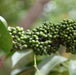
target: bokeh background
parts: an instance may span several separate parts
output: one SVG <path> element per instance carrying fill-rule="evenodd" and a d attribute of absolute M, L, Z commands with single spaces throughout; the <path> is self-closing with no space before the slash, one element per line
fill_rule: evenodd
<path fill-rule="evenodd" d="M 76 1 L 74 0 L 66 0 L 68 1 L 64 0 L 63 1 L 59 0 L 50 0 L 49 3 L 44 6 L 44 10 L 39 19 L 38 19 L 38 23 L 41 22 L 43 21 L 41 20 L 49 20 L 53 22 L 57 22 L 61 20 L 59 19 L 64 19 L 69 18 L 76 19 L 76 9 L 75 11 L 76 7 Z M 27 16 L 25 15 L 29 12 L 28 11 L 36 1 L 37 0 L 9 0 L 11 1 L 7 0 L 8 1 L 4 0 L 0 0 L 0 15 L 4 17 L 7 21 L 9 25 L 18 25 L 18 23 L 23 16 Z M 37 22 L 35 22 L 35 26 L 37 23 Z"/>
<path fill-rule="evenodd" d="M 76 0 L 51 0 L 46 4 L 45 4 L 43 8 L 43 12 L 41 13 L 39 17 L 31 26 L 31 28 L 34 28 L 39 26 L 43 24 L 42 23 L 46 21 L 50 21 L 54 23 L 57 23 L 64 19 L 66 19 L 70 18 L 76 20 Z M 14 55 L 11 56 L 5 60 L 1 70 L 0 71 L 0 75 L 17 75 L 15 74 L 22 75 L 34 75 L 35 71 L 34 67 L 33 66 L 34 63 L 33 58 L 33 54 L 30 50 L 26 50 L 26 52 L 22 51 L 23 52 L 15 52 Z M 75 66 L 74 68 L 75 65 L 76 66 L 76 63 L 76 61 L 71 61 L 74 60 L 76 60 L 76 57 L 75 55 L 67 54 L 64 52 L 60 52 L 61 54 L 58 53 L 50 56 L 38 56 L 37 59 L 37 64 L 41 64 L 46 67 L 46 73 L 48 69 L 48 67 L 44 65 L 49 64 L 52 60 L 52 63 L 50 63 L 50 67 L 51 67 L 53 68 L 49 69 L 48 75 L 70 75 L 68 74 L 72 75 L 76 75 L 76 73 L 73 73 L 74 69 L 76 72 L 76 68 Z M 7 21 L 9 26 L 15 26 L 19 25 L 19 23 L 24 16 L 26 17 L 27 14 L 33 5 L 35 4 L 36 0 L 0 0 L 0 16 L 3 16 L 6 20 Z M 61 59 L 64 60 L 64 57 L 67 58 L 68 58 L 68 61 L 64 62 L 65 63 L 60 62 L 56 66 L 57 59 L 55 62 L 53 59 L 55 56 L 61 60 Z M 71 67 L 69 70 L 68 65 L 71 65 L 72 69 Z M 63 47 L 61 48 L 60 49 L 60 50 L 64 50 L 64 47 Z M 72 68 L 72 62 L 73 63 L 75 64 Z M 45 63 L 47 63 L 43 65 L 42 63 L 46 62 Z M 57 56 L 61 56 L 59 55 L 63 56 L 63 57 L 59 57 Z M 49 59 L 46 61 L 47 57 Z M 68 73 L 71 71 L 72 71 L 72 73 Z M 54 67 L 51 65 L 55 65 Z M 51 64 L 54 63 L 56 64 Z"/>

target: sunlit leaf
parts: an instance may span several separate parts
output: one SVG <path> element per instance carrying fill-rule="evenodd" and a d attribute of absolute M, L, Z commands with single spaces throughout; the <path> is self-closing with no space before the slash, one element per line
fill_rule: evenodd
<path fill-rule="evenodd" d="M 8 26 L 6 20 L 2 17 L 0 15 L 0 20 L 7 28 Z"/>
<path fill-rule="evenodd" d="M 67 60 L 68 59 L 61 56 L 52 56 L 54 57 L 49 57 L 43 60 L 39 65 L 40 72 L 45 74 L 46 75 L 57 65 Z"/>
<path fill-rule="evenodd" d="M 75 60 L 71 60 L 69 63 L 69 75 L 76 75 L 76 61 Z"/>
<path fill-rule="evenodd" d="M 16 69 L 11 72 L 11 75 L 34 75 L 31 73 L 34 73 L 34 67 L 24 67 L 26 68 Z"/>
<path fill-rule="evenodd" d="M 44 75 L 46 74 L 39 72 L 41 71 L 36 71 L 35 75 Z"/>
<path fill-rule="evenodd" d="M 27 50 L 25 51 L 19 52 L 15 52 L 13 56 L 12 57 L 12 67 L 14 68 L 18 68 L 23 66 L 24 68 L 24 64 L 25 65 L 31 61 L 33 59 L 30 59 L 30 57 L 33 58 L 31 57 L 32 51 L 30 50 L 31 51 Z"/>

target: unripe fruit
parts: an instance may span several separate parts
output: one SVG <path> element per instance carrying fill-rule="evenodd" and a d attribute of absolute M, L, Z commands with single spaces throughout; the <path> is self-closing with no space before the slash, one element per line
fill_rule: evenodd
<path fill-rule="evenodd" d="M 13 38 L 13 48 L 11 49 L 15 50 L 13 49 L 18 50 L 22 50 L 28 48 L 34 49 L 33 50 L 36 55 L 38 55 L 49 54 L 57 52 L 60 45 L 60 44 L 66 46 L 67 50 L 66 48 L 66 52 L 69 52 L 73 54 L 76 54 L 76 22 L 72 20 L 63 20 L 63 21 L 57 24 L 53 24 L 49 22 L 44 23 L 43 25 L 38 28 L 36 28 L 32 30 L 28 30 L 25 32 L 24 33 L 23 28 L 19 27 L 9 27 L 8 29 Z"/>

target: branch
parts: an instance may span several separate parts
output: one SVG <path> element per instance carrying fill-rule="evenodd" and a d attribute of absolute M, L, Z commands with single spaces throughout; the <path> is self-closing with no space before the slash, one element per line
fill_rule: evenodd
<path fill-rule="evenodd" d="M 38 18 L 41 14 L 43 10 L 44 6 L 48 1 L 49 3 L 49 0 L 37 0 L 30 10 L 29 11 L 27 15 L 25 15 L 27 16 L 23 18 L 19 24 L 19 25 L 23 27 L 25 31 L 26 30 L 29 29 L 31 26 Z"/>

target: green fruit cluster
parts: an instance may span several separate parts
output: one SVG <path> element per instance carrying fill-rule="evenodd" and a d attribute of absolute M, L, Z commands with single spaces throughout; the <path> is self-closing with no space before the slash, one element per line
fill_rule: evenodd
<path fill-rule="evenodd" d="M 19 26 L 15 27 L 8 27 L 8 29 L 11 35 L 12 35 L 13 41 L 13 46 L 12 50 L 14 51 L 15 50 L 22 50 L 28 47 L 25 40 L 26 38 L 24 34 L 26 33 L 24 32 L 22 27 L 17 27 Z"/>
<path fill-rule="evenodd" d="M 25 33 L 23 30 L 23 28 L 19 27 L 13 28 L 15 27 L 9 27 L 9 31 L 13 38 L 13 48 L 11 49 L 16 50 L 22 50 L 28 48 L 34 49 L 33 50 L 36 55 L 38 55 L 49 54 L 57 52 L 60 45 L 60 44 L 66 46 L 67 50 L 66 48 L 66 52 L 72 52 L 70 53 L 75 54 L 76 52 L 76 22 L 72 20 L 63 20 L 63 21 L 57 24 L 49 23 L 51 22 L 46 22 L 41 26 L 37 28 L 31 30 L 27 30 Z"/>
<path fill-rule="evenodd" d="M 70 20 L 63 20 L 60 24 L 60 31 L 59 36 L 60 34 L 61 44 L 65 46 L 66 46 L 67 50 L 66 48 L 66 52 L 69 52 L 73 54 L 76 54 L 76 22 L 72 20 L 68 19 Z"/>
<path fill-rule="evenodd" d="M 50 23 L 44 23 L 41 27 L 33 29 L 34 30 L 27 30 L 25 33 L 26 36 L 27 34 L 28 38 L 28 46 L 32 48 L 33 49 L 35 54 L 38 55 L 48 54 L 51 55 L 49 54 L 54 53 L 58 50 L 59 46 L 58 40 L 59 36 L 58 34 L 59 32 L 59 25 L 54 24 Z"/>

